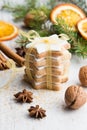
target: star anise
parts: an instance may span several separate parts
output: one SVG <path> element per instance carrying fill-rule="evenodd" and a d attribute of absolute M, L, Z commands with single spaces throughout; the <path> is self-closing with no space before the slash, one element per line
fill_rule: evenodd
<path fill-rule="evenodd" d="M 39 105 L 34 106 L 36 107 L 32 106 L 28 109 L 29 113 L 30 116 L 34 118 L 42 118 L 46 116 L 45 112 L 47 111 L 45 110 L 44 109 L 39 107 Z"/>
<path fill-rule="evenodd" d="M 15 48 L 16 50 L 16 52 L 19 56 L 24 57 L 25 57 L 26 50 L 25 47 L 21 46 L 23 47 L 19 47 Z"/>
<path fill-rule="evenodd" d="M 34 94 L 32 92 L 28 91 L 25 89 L 21 92 L 19 92 L 14 95 L 15 97 L 18 102 L 23 102 L 23 103 L 27 102 L 28 103 L 32 102 L 33 98 L 32 95 Z"/>

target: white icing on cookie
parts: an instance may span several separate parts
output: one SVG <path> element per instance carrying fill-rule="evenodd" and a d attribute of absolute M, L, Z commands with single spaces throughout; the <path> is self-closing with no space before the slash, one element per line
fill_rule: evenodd
<path fill-rule="evenodd" d="M 32 47 L 36 49 L 37 49 L 37 51 L 39 54 L 49 50 L 56 51 L 62 51 L 64 49 L 64 45 L 68 44 L 69 43 L 65 40 L 63 40 L 59 38 L 58 37 L 55 33 L 54 35 L 47 37 L 43 37 L 35 38 L 35 40 L 31 43 L 27 44 L 26 48 L 28 48 Z"/>

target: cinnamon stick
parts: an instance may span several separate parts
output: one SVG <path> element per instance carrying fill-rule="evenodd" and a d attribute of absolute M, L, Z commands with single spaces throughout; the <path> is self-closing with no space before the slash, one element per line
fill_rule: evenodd
<path fill-rule="evenodd" d="M 25 65 L 24 64 L 25 59 L 16 54 L 16 53 L 3 43 L 0 43 L 0 50 L 7 56 L 12 59 L 18 64 L 21 66 Z"/>
<path fill-rule="evenodd" d="M 6 62 L 7 61 L 5 57 L 3 56 L 1 52 L 0 53 L 0 60 L 4 62 Z"/>

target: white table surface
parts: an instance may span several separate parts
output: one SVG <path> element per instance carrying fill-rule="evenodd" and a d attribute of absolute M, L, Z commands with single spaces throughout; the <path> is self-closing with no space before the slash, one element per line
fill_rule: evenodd
<path fill-rule="evenodd" d="M 24 70 L 24 68 L 17 69 L 13 70 L 0 71 L 0 130 L 46 130 L 87 130 L 87 102 L 84 106 L 77 110 L 70 110 L 66 109 L 66 105 L 64 100 L 64 96 L 66 88 L 71 85 L 74 84 L 80 84 L 78 77 L 79 70 L 81 66 L 86 65 L 87 65 L 87 59 L 84 60 L 79 58 L 76 56 L 72 56 L 70 69 L 69 78 L 68 82 L 63 84 L 61 90 L 56 92 L 55 91 L 43 90 L 35 90 L 30 87 L 30 85 L 23 80 Z M 28 104 L 29 103 L 21 104 L 16 102 L 13 95 L 17 92 L 23 90 L 24 88 L 33 92 L 34 96 L 34 99 L 32 103 Z M 35 105 L 38 104 L 46 110 L 47 117 L 40 120 L 30 118 L 28 113 L 28 109 L 31 105 Z M 7 13 L 1 12 L 0 13 L 0 19 L 13 23 L 12 18 L 12 16 Z M 13 40 L 9 42 L 5 42 L 7 45 L 14 49 L 15 44 L 15 40 Z M 19 26 L 20 25 L 15 23 L 15 25 Z M 87 91 L 87 88 L 84 88 L 85 91 Z"/>

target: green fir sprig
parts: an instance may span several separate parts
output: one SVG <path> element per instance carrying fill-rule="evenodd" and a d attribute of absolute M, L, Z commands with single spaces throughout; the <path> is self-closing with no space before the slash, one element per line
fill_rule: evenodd
<path fill-rule="evenodd" d="M 18 43 L 20 47 L 24 47 L 30 42 L 28 38 L 20 34 L 18 37 L 18 40 L 17 38 L 16 43 Z"/>
<path fill-rule="evenodd" d="M 17 21 L 18 20 L 24 19 L 25 15 L 30 11 L 34 11 L 38 9 L 39 11 L 42 10 L 46 13 L 49 18 L 49 11 L 50 7 L 49 5 L 49 9 L 46 4 L 44 5 L 40 5 L 40 1 L 38 0 L 25 0 L 23 4 L 19 4 L 15 3 L 14 5 L 14 2 L 8 2 L 5 0 L 4 1 L 4 3 L 1 9 L 4 10 L 10 11 L 13 15 L 15 20 Z"/>
<path fill-rule="evenodd" d="M 71 47 L 70 52 L 75 54 L 79 56 L 82 56 L 83 58 L 87 57 L 87 40 L 86 40 L 83 38 L 82 37 L 79 33 L 80 32 L 76 31 L 69 27 L 69 25 L 67 25 L 63 19 L 58 19 L 57 21 L 57 25 L 53 25 L 53 29 L 56 34 L 61 34 L 62 33 L 68 35 L 69 39 L 69 41 L 68 41 L 71 45 Z"/>
<path fill-rule="evenodd" d="M 6 10 L 12 13 L 15 21 L 23 20 L 23 19 L 28 12 L 32 9 L 35 9 L 37 4 L 37 0 L 24 0 L 26 1 L 22 4 L 18 4 L 11 1 L 11 2 L 4 0 L 3 5 L 1 9 L 4 10 Z"/>

